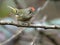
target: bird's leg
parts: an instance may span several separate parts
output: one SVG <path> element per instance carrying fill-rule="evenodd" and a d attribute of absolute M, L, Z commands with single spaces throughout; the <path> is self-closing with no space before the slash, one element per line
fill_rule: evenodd
<path fill-rule="evenodd" d="M 17 23 L 23 26 L 27 26 L 29 24 L 26 22 L 20 21 Z"/>
<path fill-rule="evenodd" d="M 22 22 L 22 25 L 27 26 L 29 24 L 26 22 Z"/>
<path fill-rule="evenodd" d="M 31 23 L 32 25 L 32 22 L 30 20 L 26 22 L 29 27 Z"/>

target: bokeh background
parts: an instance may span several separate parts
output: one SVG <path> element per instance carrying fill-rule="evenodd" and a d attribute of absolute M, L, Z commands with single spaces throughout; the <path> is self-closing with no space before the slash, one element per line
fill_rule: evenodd
<path fill-rule="evenodd" d="M 24 31 L 21 34 L 19 34 L 19 39 L 18 40 L 13 40 L 13 43 L 12 42 L 9 42 L 9 44 L 8 43 L 6 45 L 31 45 L 31 43 L 33 40 L 36 34 L 39 34 L 37 35 L 36 42 L 35 43 L 36 45 L 60 45 L 60 30 L 56 29 L 53 30 L 53 29 L 48 29 L 46 31 L 44 30 L 43 32 L 44 32 L 45 35 L 42 36 L 44 38 L 42 39 L 42 43 L 39 42 L 41 41 L 40 38 L 41 38 L 40 34 L 34 28 L 26 28 L 26 29 L 24 29 Z M 10 8 L 8 8 L 8 6 L 11 6 L 19 9 L 23 9 L 24 8 L 30 7 L 33 6 L 37 10 L 38 7 L 42 7 L 45 3 L 47 0 L 0 0 L 0 20 L 7 21 L 7 22 L 14 21 L 15 22 L 15 20 L 13 19 L 13 16 L 12 17 L 9 15 L 11 13 L 11 9 Z M 40 21 L 43 15 L 44 16 L 46 14 L 47 16 L 46 22 L 43 22 L 45 24 L 49 25 L 49 24 L 60 25 L 60 1 L 59 0 L 50 0 L 46 7 L 44 8 L 44 10 L 42 10 L 39 12 L 39 14 L 37 14 L 37 16 L 35 17 L 34 21 L 37 21 L 36 23 L 39 23 L 40 24 Z M 12 37 L 13 35 L 17 34 L 20 30 L 22 30 L 23 28 L 19 28 L 15 26 L 12 26 L 12 25 L 5 25 L 5 26 L 0 25 L 0 42 L 3 42 Z M 46 35 L 49 35 L 49 36 L 46 36 Z M 53 40 L 51 38 L 53 38 Z M 49 36 L 51 36 L 49 37 Z M 15 41 L 15 43 L 14 42 Z M 47 31 L 48 30 L 48 31 Z M 18 36 L 17 37 L 18 37 Z M 54 41 L 55 41 L 55 42 Z"/>

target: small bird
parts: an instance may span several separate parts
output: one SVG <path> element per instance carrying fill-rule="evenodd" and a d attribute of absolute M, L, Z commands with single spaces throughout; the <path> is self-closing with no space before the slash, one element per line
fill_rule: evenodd
<path fill-rule="evenodd" d="M 19 21 L 24 22 L 24 23 L 29 21 L 33 16 L 33 11 L 34 13 L 35 9 L 34 7 L 29 7 L 25 9 L 20 9 L 14 8 L 10 6 L 8 7 L 12 9 L 12 11 L 17 19 L 17 21 Z"/>

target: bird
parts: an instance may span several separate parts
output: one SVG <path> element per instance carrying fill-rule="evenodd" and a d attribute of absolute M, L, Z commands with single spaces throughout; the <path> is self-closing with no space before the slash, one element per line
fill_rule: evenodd
<path fill-rule="evenodd" d="M 34 10 L 35 12 L 35 8 L 33 7 L 29 7 L 24 9 L 20 9 L 14 8 L 10 6 L 7 6 L 12 9 L 12 12 L 15 16 L 18 22 L 19 21 L 24 23 L 28 23 L 33 16 Z"/>

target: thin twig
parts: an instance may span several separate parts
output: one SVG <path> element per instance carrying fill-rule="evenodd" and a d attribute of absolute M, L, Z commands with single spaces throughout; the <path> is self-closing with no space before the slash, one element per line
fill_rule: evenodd
<path fill-rule="evenodd" d="M 42 7 L 38 7 L 36 13 L 38 14 L 40 11 L 45 9 L 45 8 L 48 4 L 50 0 L 47 0 Z"/>
<path fill-rule="evenodd" d="M 51 0 L 47 0 L 47 2 L 46 0 L 42 7 L 38 7 L 36 11 L 37 12 L 34 12 L 33 18 L 29 21 L 33 22 L 37 16 L 38 15 L 40 14 L 41 17 L 42 15 L 41 16 L 40 11 L 44 10 L 50 1 Z"/>
<path fill-rule="evenodd" d="M 36 40 L 39 34 L 37 32 L 33 39 L 31 43 L 29 44 L 31 45 L 35 45 Z M 36 31 L 37 31 L 36 27 L 35 30 Z"/>

